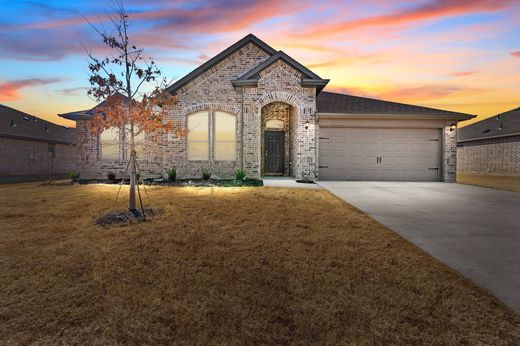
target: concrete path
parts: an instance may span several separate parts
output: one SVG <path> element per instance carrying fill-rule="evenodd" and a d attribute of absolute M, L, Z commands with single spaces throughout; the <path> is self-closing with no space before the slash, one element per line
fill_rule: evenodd
<path fill-rule="evenodd" d="M 294 178 L 286 177 L 262 177 L 263 182 L 264 186 L 274 187 L 295 188 L 319 189 L 322 189 L 318 184 L 306 183 L 298 183 Z"/>
<path fill-rule="evenodd" d="M 442 183 L 370 182 L 318 182 L 321 186 L 353 205 L 415 244 L 441 261 L 447 264 L 479 285 L 487 289 L 509 306 L 520 313 L 520 193 L 466 185 Z"/>

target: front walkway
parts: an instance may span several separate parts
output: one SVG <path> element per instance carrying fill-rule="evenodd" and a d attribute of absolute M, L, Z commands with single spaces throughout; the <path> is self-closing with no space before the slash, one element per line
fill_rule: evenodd
<path fill-rule="evenodd" d="M 504 191 L 480 187 L 457 184 L 439 183 L 367 182 L 318 182 L 321 186 L 361 210 L 472 280 L 479 285 L 487 289 L 516 311 L 520 313 L 520 193 Z"/>
<path fill-rule="evenodd" d="M 286 177 L 266 176 L 262 176 L 264 186 L 272 187 L 295 188 L 319 189 L 322 189 L 318 184 L 314 183 L 315 184 L 305 183 L 300 183 L 296 182 L 295 178 L 291 177 Z"/>

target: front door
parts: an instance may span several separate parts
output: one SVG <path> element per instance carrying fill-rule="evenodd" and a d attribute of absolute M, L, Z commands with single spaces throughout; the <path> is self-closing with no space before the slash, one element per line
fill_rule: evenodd
<path fill-rule="evenodd" d="M 284 164 L 284 155 L 285 151 L 284 144 L 284 137 L 285 133 L 282 131 L 264 131 L 264 174 L 283 174 L 285 169 Z"/>

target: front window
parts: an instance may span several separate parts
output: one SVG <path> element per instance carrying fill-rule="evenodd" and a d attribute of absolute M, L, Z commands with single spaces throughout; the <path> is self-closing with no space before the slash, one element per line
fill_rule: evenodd
<path fill-rule="evenodd" d="M 101 159 L 119 159 L 120 142 L 119 137 L 119 129 L 113 127 L 104 130 L 100 136 L 100 141 Z"/>
<path fill-rule="evenodd" d="M 188 160 L 220 160 L 231 161 L 236 159 L 236 117 L 228 113 L 217 111 L 202 111 L 187 116 L 188 138 Z"/>
<path fill-rule="evenodd" d="M 143 158 L 144 156 L 145 142 L 145 135 L 144 131 L 141 132 L 134 136 L 134 141 L 136 154 L 137 158 Z M 136 128 L 136 132 L 139 132 L 140 130 L 137 126 Z"/>
<path fill-rule="evenodd" d="M 236 152 L 235 146 L 236 142 L 235 116 L 227 113 L 221 112 L 215 112 L 215 160 L 235 160 Z"/>
<path fill-rule="evenodd" d="M 188 134 L 188 160 L 209 160 L 209 112 L 198 112 L 188 116 L 187 120 Z"/>

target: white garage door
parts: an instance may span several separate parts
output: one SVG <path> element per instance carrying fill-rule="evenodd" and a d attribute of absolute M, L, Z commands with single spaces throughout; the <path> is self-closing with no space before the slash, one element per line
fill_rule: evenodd
<path fill-rule="evenodd" d="M 400 129 L 362 128 L 320 128 L 319 160 L 320 164 L 320 179 L 325 180 L 384 180 L 407 181 L 439 181 L 440 161 L 440 129 Z"/>

